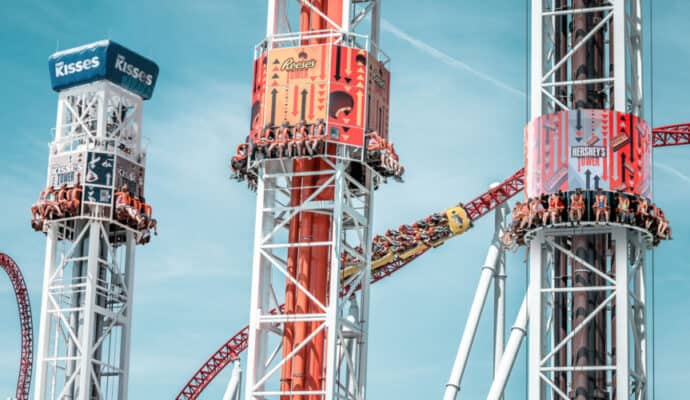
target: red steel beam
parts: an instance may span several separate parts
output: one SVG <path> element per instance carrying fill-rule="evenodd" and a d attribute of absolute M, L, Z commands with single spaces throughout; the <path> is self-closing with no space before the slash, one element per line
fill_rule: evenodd
<path fill-rule="evenodd" d="M 671 146 L 686 145 L 690 144 L 690 123 L 684 123 L 682 124 L 677 124 L 658 127 L 653 129 L 653 147 L 666 147 Z"/>

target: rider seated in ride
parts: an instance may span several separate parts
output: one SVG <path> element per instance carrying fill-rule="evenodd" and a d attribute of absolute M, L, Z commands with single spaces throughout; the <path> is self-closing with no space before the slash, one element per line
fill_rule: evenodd
<path fill-rule="evenodd" d="M 671 238 L 671 231 L 668 220 L 666 219 L 664 211 L 660 208 L 656 208 L 656 212 L 657 218 L 656 216 L 657 228 L 657 236 L 663 239 L 667 237 L 667 234 L 669 239 Z"/>
<path fill-rule="evenodd" d="M 60 208 L 59 203 L 57 200 L 56 193 L 52 186 L 47 189 L 46 194 L 46 198 L 44 203 L 43 214 L 42 216 L 43 220 L 50 219 L 54 219 L 55 217 L 62 218 L 63 214 Z"/>
<path fill-rule="evenodd" d="M 595 212 L 595 222 L 601 222 L 601 216 L 604 215 L 604 222 L 609 222 L 609 210 L 608 199 L 607 195 L 603 193 L 602 189 L 598 189 L 596 193 L 594 203 L 592 207 Z"/>
<path fill-rule="evenodd" d="M 630 204 L 630 199 L 626 196 L 619 190 L 617 198 L 617 221 L 621 223 L 634 223 L 634 215 L 631 209 Z"/>
<path fill-rule="evenodd" d="M 292 146 L 288 145 L 288 152 L 292 153 L 291 147 L 292 149 L 293 147 L 295 156 L 302 156 L 304 153 L 305 143 L 308 137 L 309 132 L 305 120 L 300 120 L 296 126 L 294 130 L 293 139 L 291 142 Z"/>
<path fill-rule="evenodd" d="M 72 189 L 68 189 L 68 198 L 67 207 L 69 215 L 78 215 L 79 209 L 81 202 L 83 190 L 79 181 L 77 180 Z"/>
<path fill-rule="evenodd" d="M 550 221 L 552 225 L 560 222 L 560 216 L 563 209 L 563 202 L 559 193 L 552 193 L 548 199 L 548 208 L 546 214 L 545 212 L 544 225 L 546 225 Z"/>
<path fill-rule="evenodd" d="M 537 226 L 543 219 L 543 215 L 545 210 L 541 200 L 541 197 L 537 196 L 529 201 L 529 210 L 528 227 Z"/>
<path fill-rule="evenodd" d="M 245 172 L 244 171 L 247 164 L 249 144 L 247 143 L 243 143 L 237 146 L 236 153 L 232 158 L 231 163 L 231 168 L 236 177 L 240 178 L 244 176 Z"/>
<path fill-rule="evenodd" d="M 647 208 L 647 213 L 644 224 L 646 229 L 649 230 L 651 229 L 653 224 L 658 221 L 657 220 L 657 209 L 656 205 L 653 203 Z"/>
<path fill-rule="evenodd" d="M 569 218 L 572 223 L 580 223 L 582 219 L 585 207 L 584 197 L 582 193 L 581 189 L 577 188 L 575 193 L 571 194 L 570 205 Z"/>
<path fill-rule="evenodd" d="M 118 192 L 115 193 L 115 219 L 123 223 L 127 224 L 128 218 L 130 214 L 128 210 L 131 206 L 132 202 L 132 198 L 129 192 L 128 184 L 123 184 Z"/>

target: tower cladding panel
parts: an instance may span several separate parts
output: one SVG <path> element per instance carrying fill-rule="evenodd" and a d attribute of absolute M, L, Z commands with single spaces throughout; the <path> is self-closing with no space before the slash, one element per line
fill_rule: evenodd
<path fill-rule="evenodd" d="M 555 113 L 536 118 L 528 124 L 525 130 L 526 195 L 530 198 L 544 194 L 573 191 L 577 189 L 588 190 L 620 191 L 651 198 L 652 151 L 651 130 L 646 121 L 632 114 L 626 114 L 611 110 L 580 109 Z"/>
<path fill-rule="evenodd" d="M 144 196 L 146 150 L 142 146 L 142 110 L 144 100 L 152 98 L 158 74 L 158 66 L 153 62 L 112 41 L 101 41 L 56 53 L 48 58 L 52 88 L 59 93 L 56 125 L 50 149 L 46 185 L 32 209 L 32 227 L 46 234 L 47 240 L 37 358 L 35 399 L 127 399 L 135 245 L 149 242 L 151 229 L 157 229 L 151 206 Z"/>
<path fill-rule="evenodd" d="M 328 44 L 272 49 L 255 60 L 253 83 L 251 121 L 252 136 L 256 137 L 266 125 L 278 126 L 286 122 L 292 127 L 301 121 L 310 125 L 322 120 L 327 123 L 328 141 L 363 147 L 365 132 L 374 131 L 386 139 L 388 131 L 389 94 L 390 74 L 383 63 L 364 49 Z"/>

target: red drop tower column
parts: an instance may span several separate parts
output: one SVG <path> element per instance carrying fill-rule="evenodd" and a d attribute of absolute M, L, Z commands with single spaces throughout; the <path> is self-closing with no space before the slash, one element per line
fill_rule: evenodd
<path fill-rule="evenodd" d="M 307 399 L 364 398 L 366 383 L 368 296 L 373 191 L 388 178 L 399 179 L 403 170 L 388 138 L 389 76 L 386 56 L 378 48 L 379 1 L 322 0 L 295 5 L 284 1 L 269 1 L 267 37 L 256 49 L 255 55 L 250 134 L 232 159 L 232 168 L 237 179 L 247 181 L 257 192 L 257 206 L 246 391 L 246 399 Z M 361 265 L 358 272 L 345 278 L 344 263 Z M 283 300 L 286 307 L 272 312 Z M 363 33 L 355 32 L 355 27 L 365 28 Z"/>

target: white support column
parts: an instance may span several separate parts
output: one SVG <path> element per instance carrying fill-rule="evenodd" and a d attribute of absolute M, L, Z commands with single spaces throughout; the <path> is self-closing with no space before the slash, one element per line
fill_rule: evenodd
<path fill-rule="evenodd" d="M 496 370 L 494 376 L 487 398 L 487 400 L 499 400 L 501 399 L 516 359 L 523 340 L 527 333 L 528 316 L 527 307 L 527 296 L 525 296 L 514 324 L 502 357 Z"/>
<path fill-rule="evenodd" d="M 505 325 L 506 289 L 506 262 L 505 251 L 502 246 L 500 250 L 496 265 L 496 271 L 494 277 L 494 377 L 495 377 L 503 354 L 505 341 Z M 508 206 L 504 205 L 496 209 L 495 214 L 495 230 L 494 241 L 500 246 L 500 238 L 504 231 L 505 218 L 509 212 Z"/>
<path fill-rule="evenodd" d="M 80 346 L 82 350 L 79 362 L 79 369 L 78 400 L 91 400 L 93 359 L 96 321 L 96 316 L 93 309 L 90 305 L 95 305 L 99 284 L 98 280 L 100 264 L 99 260 L 100 256 L 100 224 L 95 221 L 90 221 L 88 229 L 88 250 L 87 269 L 84 283 L 85 287 L 84 303 L 88 309 L 85 313 L 81 331 Z"/>
<path fill-rule="evenodd" d="M 614 79 L 614 110 L 621 112 L 627 112 L 627 74 L 626 51 L 626 0 L 616 0 L 613 4 L 613 19 L 614 41 L 614 56 L 613 65 L 614 71 L 613 75 Z"/>
<path fill-rule="evenodd" d="M 470 311 L 463 333 L 456 357 L 444 394 L 444 400 L 454 400 L 459 392 L 461 380 L 465 371 L 467 362 L 476 333 L 477 328 L 486 300 L 491 283 L 496 272 L 496 265 L 501 251 L 498 243 L 494 242 L 490 247 L 483 267 Z"/>
<path fill-rule="evenodd" d="M 334 187 L 334 203 L 331 233 L 333 244 L 331 248 L 329 278 L 330 285 L 329 290 L 329 298 L 335 300 L 330 303 L 326 314 L 327 334 L 326 344 L 325 393 L 325 399 L 335 399 L 338 391 L 338 381 L 336 368 L 338 343 L 342 327 L 339 314 L 340 310 L 336 305 L 339 294 L 339 284 L 341 272 L 340 265 L 340 255 L 342 251 L 341 243 L 343 232 L 342 222 L 344 218 L 342 201 L 347 183 L 344 178 L 345 162 L 338 160 L 335 165 Z"/>
<path fill-rule="evenodd" d="M 342 21 L 335 21 L 340 23 L 342 34 L 346 34 L 350 33 L 350 29 L 352 13 L 352 0 L 342 0 Z"/>
<path fill-rule="evenodd" d="M 271 278 L 265 276 L 263 265 L 264 261 L 260 251 L 264 237 L 270 227 L 270 223 L 265 219 L 265 193 L 264 170 L 260 168 L 257 186 L 257 193 L 254 235 L 254 255 L 252 269 L 253 273 L 251 287 L 250 310 L 249 338 L 246 374 L 246 392 L 247 400 L 255 400 L 251 393 L 254 389 L 253 383 L 264 374 L 265 367 L 262 361 L 265 357 L 266 339 L 267 334 L 261 330 L 260 319 L 262 311 L 269 312 L 263 308 L 262 290 L 265 286 L 263 280 Z"/>
<path fill-rule="evenodd" d="M 134 279 L 135 253 L 136 240 L 133 232 L 126 232 L 125 257 L 123 276 L 121 276 L 127 296 L 125 308 L 123 316 L 125 323 L 122 330 L 120 358 L 121 357 L 120 365 L 123 371 L 119 384 L 120 400 L 128 400 L 128 395 L 129 373 L 131 341 L 131 325 L 133 310 Z"/>
<path fill-rule="evenodd" d="M 36 373 L 34 385 L 34 399 L 41 400 L 45 398 L 47 386 L 48 364 L 46 360 L 49 353 L 50 338 L 52 314 L 46 311 L 52 308 L 49 301 L 49 288 L 52 282 L 47 278 L 53 275 L 56 260 L 57 240 L 57 224 L 49 224 L 47 230 L 46 248 L 44 266 L 44 275 L 41 306 L 40 320 L 36 359 Z"/>
<path fill-rule="evenodd" d="M 542 293 L 544 265 L 544 251 L 543 247 L 544 241 L 543 232 L 538 232 L 536 236 L 529 244 L 529 274 L 530 284 L 527 295 L 527 312 L 529 316 L 529 321 L 528 382 L 528 398 L 531 400 L 539 400 L 544 399 L 544 389 L 541 380 L 540 373 L 544 335 L 543 334 L 544 328 L 543 324 L 544 310 L 543 297 Z"/>
<path fill-rule="evenodd" d="M 544 24 L 542 14 L 544 0 L 531 0 L 531 29 L 530 70 L 530 88 L 529 92 L 530 100 L 530 119 L 538 117 L 543 114 L 543 104 L 541 91 L 541 87 L 543 72 L 544 59 L 543 30 Z"/>
<path fill-rule="evenodd" d="M 382 0 L 372 0 L 374 3 L 372 7 L 371 14 L 371 26 L 370 39 L 372 43 L 376 46 L 376 52 L 378 53 L 380 41 L 380 24 L 381 6 Z"/>
<path fill-rule="evenodd" d="M 616 353 L 616 383 L 617 395 L 615 400 L 629 400 L 630 386 L 629 338 L 630 316 L 628 270 L 630 265 L 628 255 L 628 232 L 624 229 L 617 229 L 612 233 L 615 247 L 615 254 L 616 272 L 615 283 L 616 323 L 615 329 L 617 346 Z"/>
<path fill-rule="evenodd" d="M 268 0 L 267 18 L 266 29 L 266 40 L 268 44 L 268 48 L 271 48 L 271 43 L 276 31 L 277 22 L 276 18 L 277 10 L 277 4 L 279 0 Z"/>
<path fill-rule="evenodd" d="M 233 360 L 233 367 L 228 385 L 223 397 L 223 400 L 239 400 L 241 392 L 241 367 L 239 359 Z"/>

